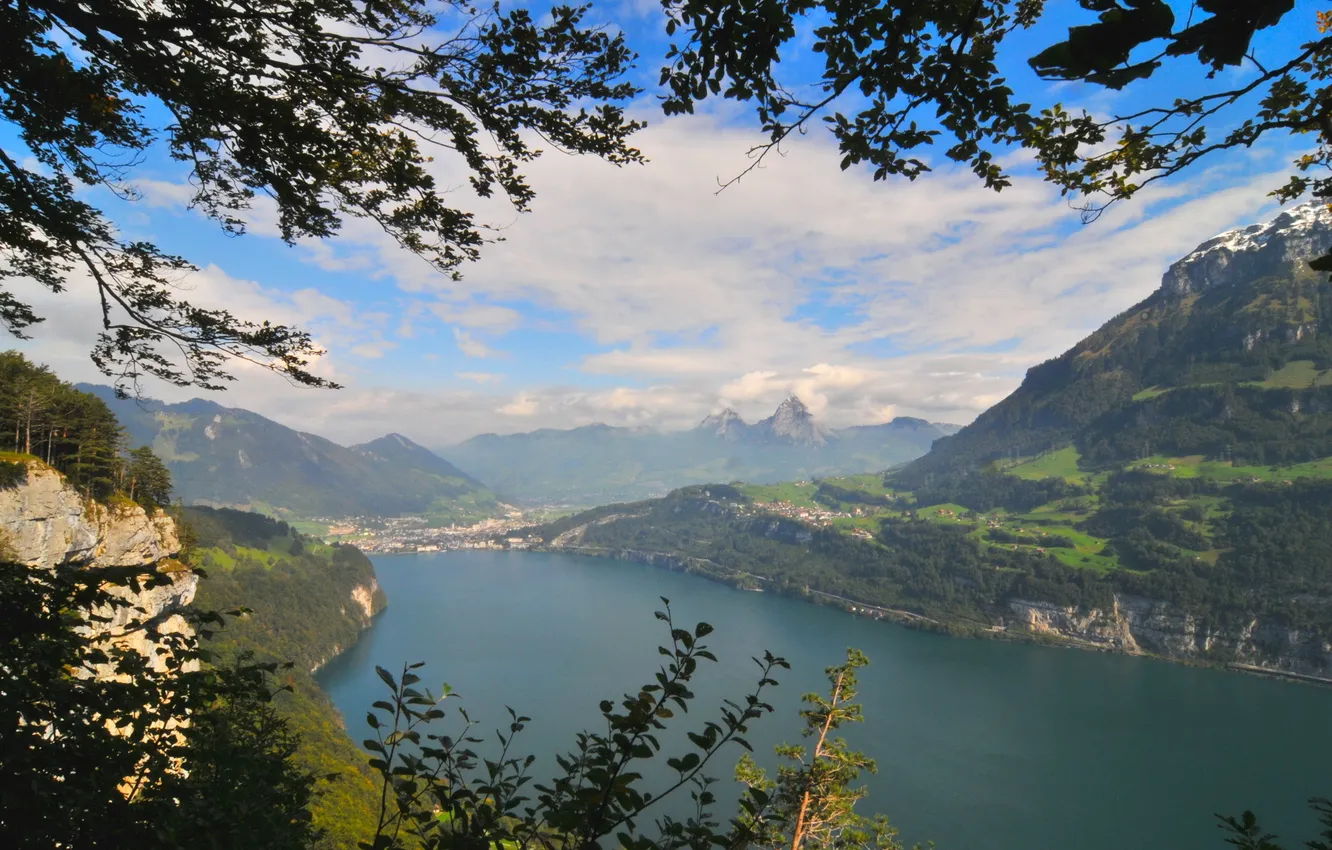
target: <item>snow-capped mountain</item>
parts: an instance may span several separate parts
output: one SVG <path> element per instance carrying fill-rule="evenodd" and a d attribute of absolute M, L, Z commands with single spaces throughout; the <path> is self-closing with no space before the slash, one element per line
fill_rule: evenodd
<path fill-rule="evenodd" d="M 1189 254 L 1171 265 L 1163 276 L 1161 290 L 1163 294 L 1177 298 L 1209 289 L 1286 272 L 1292 266 L 1301 264 L 1332 250 L 1332 213 L 1325 202 L 1313 201 L 1290 208 L 1269 221 L 1227 231 L 1201 244 Z"/>

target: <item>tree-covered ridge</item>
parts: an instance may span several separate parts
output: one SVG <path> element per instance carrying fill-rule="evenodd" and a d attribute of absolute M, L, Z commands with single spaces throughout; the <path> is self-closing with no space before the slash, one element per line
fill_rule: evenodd
<path fill-rule="evenodd" d="M 152 400 L 118 399 L 110 386 L 80 385 L 106 403 L 138 441 L 152 446 L 166 463 L 174 479 L 176 496 L 188 504 L 239 507 L 295 518 L 424 514 L 436 523 L 471 522 L 501 514 L 503 510 L 495 494 L 460 469 L 399 435 L 391 435 L 361 446 L 343 446 L 314 434 L 300 432 L 252 412 L 198 399 L 172 405 Z"/>
<path fill-rule="evenodd" d="M 276 697 L 276 707 L 300 739 L 293 760 L 304 770 L 324 779 L 310 805 L 315 827 L 326 832 L 320 846 L 336 850 L 351 850 L 375 829 L 372 815 L 377 799 L 363 752 L 351 741 L 336 710 L 312 678 L 311 670 L 355 642 L 371 618 L 351 596 L 354 588 L 363 588 L 375 612 L 386 604 L 369 560 L 355 547 L 327 545 L 298 534 L 285 523 L 257 514 L 195 507 L 182 510 L 189 561 L 205 570 L 194 604 L 204 610 L 246 609 L 244 616 L 231 618 L 208 645 L 227 659 L 251 652 L 257 660 L 293 664 L 278 673 L 277 682 L 290 689 Z"/>
<path fill-rule="evenodd" d="M 683 488 L 663 499 L 598 509 L 533 529 L 546 543 L 587 552 L 643 557 L 741 586 L 844 605 L 862 605 L 930 618 L 951 629 L 981 632 L 1020 630 L 1010 603 L 1030 601 L 1105 613 L 1115 607 L 1117 594 L 1165 603 L 1173 614 L 1192 617 L 1200 629 L 1235 634 L 1257 619 L 1312 640 L 1312 647 L 1332 638 L 1332 529 L 1325 519 L 1332 504 L 1332 475 L 1255 483 L 1181 477 L 1148 465 L 1098 474 L 1079 484 L 1058 476 L 1023 478 L 1003 471 L 933 476 L 930 485 L 913 491 L 899 485 L 891 474 L 771 487 L 729 485 Z M 1200 649 L 1201 657 L 1230 662 L 1234 647 L 1222 641 Z M 1328 676 L 1332 670 L 1317 654 L 1301 660 Z M 1306 651 L 1290 645 L 1272 645 L 1270 653 Z"/>
<path fill-rule="evenodd" d="M 829 733 L 859 719 L 854 674 L 867 660 L 851 649 L 845 665 L 829 668 L 829 694 L 806 696 L 805 720 L 812 747 L 778 749 L 788 762 L 769 778 L 743 758 L 735 776 L 744 787 L 733 819 L 714 782 L 753 724 L 773 711 L 765 699 L 785 661 L 764 653 L 751 692 L 706 712 L 689 687 L 701 663 L 717 660 L 704 642 L 712 626 L 678 627 L 666 602 L 664 660 L 655 675 L 617 701 L 603 700 L 594 729 L 577 736 L 550 784 L 530 784 L 532 759 L 515 740 L 529 719 L 513 714 L 492 745 L 467 714 L 423 687 L 417 664 L 379 673 L 391 693 L 372 706 L 369 772 L 304 667 L 357 633 L 377 603 L 370 563 L 354 549 L 319 544 L 273 519 L 234 510 L 180 509 L 185 556 L 212 569 L 197 602 L 218 607 L 245 606 L 224 629 L 219 616 L 195 611 L 199 631 L 168 635 L 166 670 L 155 672 L 137 650 L 100 647 L 90 637 L 81 613 L 102 605 L 130 610 L 133 598 L 109 592 L 124 586 L 136 591 L 171 578 L 137 575 L 142 569 L 54 569 L 0 563 L 0 664 L 9 682 L 0 692 L 0 844 L 18 848 L 131 846 L 151 850 L 200 846 L 290 850 L 540 847 L 549 850 L 596 850 L 614 839 L 630 850 L 751 846 L 765 850 L 901 850 L 887 818 L 866 819 L 854 809 L 863 794 L 853 783 L 874 764 Z M 901 588 L 904 604 L 931 599 L 962 623 L 976 598 L 964 595 L 991 570 L 1010 573 L 1027 596 L 1059 588 L 1029 547 L 988 547 L 989 561 L 971 570 L 978 543 L 957 527 L 921 518 L 930 512 L 883 478 L 864 476 L 821 486 L 690 488 L 663 500 L 597 510 L 591 528 L 563 519 L 561 532 L 591 534 L 629 522 L 646 535 L 673 531 L 677 544 L 709 547 L 719 540 L 766 569 L 744 573 L 745 581 L 795 584 L 811 550 L 829 575 L 812 577 L 831 594 Z M 1076 487 L 1057 480 L 1013 483 L 999 473 L 956 495 L 1009 504 L 1051 493 L 1068 502 L 1097 497 L 1109 508 L 1140 509 L 1159 502 L 1164 528 L 1186 546 L 1196 514 L 1171 520 L 1171 499 L 1214 496 L 1215 485 L 1134 470 Z M 1232 500 L 1262 528 L 1273 513 L 1319 529 L 1330 499 L 1286 488 Z M 774 515 L 756 497 L 792 496 L 845 513 L 852 531 L 879 520 L 878 542 Z M 1314 549 L 1272 598 L 1307 589 L 1308 577 L 1326 572 L 1328 545 Z M 1225 823 L 1237 846 L 1268 848 L 1256 819 L 1249 812 Z M 688 794 L 692 812 L 677 821 L 650 808 L 663 797 Z M 715 558 L 694 557 L 717 575 L 736 578 L 733 554 L 713 548 Z M 660 759 L 678 776 L 648 791 L 646 764 Z M 715 533 L 727 523 L 772 546 L 766 549 Z M 119 675 L 103 679 L 78 672 L 109 662 Z M 1075 604 L 1094 604 L 1104 588 L 1088 584 Z M 1259 552 L 1286 541 L 1237 542 Z M 866 554 L 876 548 L 895 553 L 895 564 Z M 962 564 L 921 582 L 932 566 Z M 1314 598 L 1309 629 L 1324 627 Z M 1328 803 L 1312 801 L 1327 827 Z M 933 512 L 961 523 L 952 507 Z M 143 628 L 129 610 L 125 629 Z M 688 743 L 668 730 L 683 725 Z M 293 668 L 267 660 L 294 657 Z"/>
<path fill-rule="evenodd" d="M 48 368 L 32 363 L 16 351 L 0 352 L 0 474 L 0 486 L 12 486 L 25 478 L 24 464 L 35 459 L 60 471 L 85 497 L 101 500 L 120 494 L 151 509 L 168 504 L 173 486 L 168 470 L 148 446 L 130 447 L 135 444 L 104 401 L 59 379 Z"/>

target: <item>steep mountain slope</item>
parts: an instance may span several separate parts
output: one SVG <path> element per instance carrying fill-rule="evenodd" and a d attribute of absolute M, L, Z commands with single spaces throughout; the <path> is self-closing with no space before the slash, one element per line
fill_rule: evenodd
<path fill-rule="evenodd" d="M 708 433 L 724 439 L 733 441 L 744 439 L 749 427 L 733 409 L 726 408 L 722 412 L 705 417 L 695 430 L 701 433 Z"/>
<path fill-rule="evenodd" d="M 309 808 L 316 827 L 327 833 L 318 846 L 334 850 L 350 850 L 374 829 L 377 797 L 364 752 L 348 737 L 347 725 L 311 675 L 313 670 L 356 642 L 360 633 L 387 604 L 370 561 L 353 546 L 330 546 L 298 534 L 286 524 L 254 513 L 196 507 L 182 511 L 191 563 L 207 568 L 194 604 L 201 610 L 226 611 L 246 607 L 247 616 L 228 618 L 226 627 L 217 631 L 209 647 L 227 660 L 247 651 L 261 661 L 295 662 L 280 681 L 288 689 L 276 695 L 273 703 L 301 737 L 294 759 L 301 767 L 321 777 L 318 794 Z"/>
<path fill-rule="evenodd" d="M 569 430 L 546 429 L 518 435 L 481 435 L 454 446 L 439 449 L 439 453 L 509 495 L 530 501 L 561 500 L 576 506 L 661 495 L 676 487 L 692 483 L 739 480 L 765 482 L 882 470 L 922 455 L 936 438 L 955 431 L 954 426 L 932 424 L 919 419 L 901 418 L 879 425 L 830 432 L 817 422 L 798 398 L 791 397 L 770 417 L 750 426 L 729 409 L 705 418 L 695 429 L 681 433 L 662 433 L 649 430 L 595 425 Z"/>
<path fill-rule="evenodd" d="M 176 495 L 188 504 L 261 508 L 289 517 L 426 514 L 441 522 L 483 518 L 500 512 L 498 501 L 488 489 L 447 462 L 397 434 L 357 447 L 344 447 L 316 435 L 298 432 L 252 412 L 198 399 L 178 404 L 116 399 L 110 387 L 85 385 L 80 388 L 102 397 L 129 431 L 133 443 L 151 445 L 171 470 Z"/>
<path fill-rule="evenodd" d="M 903 480 L 918 484 L 926 474 L 977 468 L 995 459 L 1023 457 L 1075 444 L 1086 468 L 1107 468 L 1148 455 L 1198 455 L 1252 463 L 1297 462 L 1332 455 L 1332 292 L 1327 275 L 1313 272 L 1303 260 L 1332 248 L 1332 211 L 1317 203 L 1294 207 L 1268 223 L 1227 232 L 1205 243 L 1169 268 L 1157 292 L 1110 322 L 1062 356 L 1030 369 L 1020 388 L 954 436 L 938 442 L 931 453 L 910 466 Z"/>
<path fill-rule="evenodd" d="M 477 487 L 485 487 L 449 462 L 400 434 L 392 433 L 367 443 L 355 445 L 350 448 L 374 460 L 394 464 L 406 469 L 413 469 L 440 479 L 456 479 Z"/>
<path fill-rule="evenodd" d="M 781 403 L 773 415 L 755 424 L 751 430 L 754 439 L 761 442 L 790 444 L 795 445 L 821 445 L 826 442 L 825 431 L 815 420 L 804 403 L 798 397 L 790 396 Z"/>

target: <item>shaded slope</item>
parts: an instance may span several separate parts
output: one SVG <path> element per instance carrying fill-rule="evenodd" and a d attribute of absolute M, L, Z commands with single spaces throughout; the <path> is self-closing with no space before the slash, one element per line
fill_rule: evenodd
<path fill-rule="evenodd" d="M 491 516 L 499 510 L 495 496 L 460 470 L 404 438 L 386 437 L 360 447 L 347 448 L 317 435 L 296 431 L 252 412 L 197 399 L 179 405 L 116 399 L 110 387 L 85 385 L 80 387 L 103 398 L 126 426 L 134 442 L 151 445 L 171 470 L 177 496 L 187 503 L 261 508 L 292 516 L 394 515 L 432 513 L 443 519 Z"/>
<path fill-rule="evenodd" d="M 1028 456 L 1074 444 L 1093 468 L 1113 466 L 1150 454 L 1202 454 L 1258 463 L 1308 460 L 1332 454 L 1332 338 L 1325 332 L 1332 320 L 1332 288 L 1325 275 L 1312 272 L 1301 258 L 1332 247 L 1332 213 L 1306 205 L 1267 224 L 1238 230 L 1210 240 L 1168 270 L 1159 291 L 1112 320 L 1062 356 L 1031 368 L 1019 389 L 954 436 L 940 440 L 929 455 L 911 464 L 901 481 L 917 486 L 925 475 L 975 469 L 997 459 Z"/>

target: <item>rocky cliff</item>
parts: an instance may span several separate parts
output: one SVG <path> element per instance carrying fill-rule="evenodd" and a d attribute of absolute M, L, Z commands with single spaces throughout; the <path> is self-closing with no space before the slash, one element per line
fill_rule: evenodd
<path fill-rule="evenodd" d="M 1270 618 L 1253 618 L 1238 627 L 1225 628 L 1205 623 L 1158 600 L 1117 593 L 1110 608 L 1085 610 L 1051 603 L 1018 599 L 1009 601 L 1010 627 L 1017 626 L 1034 633 L 1055 636 L 1079 643 L 1132 654 L 1148 653 L 1174 659 L 1234 663 L 1270 671 L 1332 680 L 1332 642 Z"/>
<path fill-rule="evenodd" d="M 1314 201 L 1293 207 L 1267 222 L 1227 231 L 1199 245 L 1193 252 L 1171 265 L 1163 277 L 1160 291 L 1168 296 L 1178 298 L 1205 290 L 1282 273 L 1332 249 L 1332 212 L 1325 203 Z"/>
<path fill-rule="evenodd" d="M 760 421 L 753 426 L 753 432 L 760 441 L 784 443 L 799 445 L 823 445 L 826 441 L 826 433 L 823 427 L 815 422 L 813 415 L 799 398 L 793 395 L 782 402 L 772 416 Z"/>
<path fill-rule="evenodd" d="M 143 567 L 145 573 L 155 572 L 168 576 L 169 583 L 135 592 L 120 587 L 114 592 L 134 605 L 97 613 L 110 616 L 112 621 L 96 626 L 96 633 L 122 633 L 131 616 L 146 620 L 157 635 L 183 632 L 190 627 L 180 612 L 192 602 L 198 583 L 197 575 L 172 557 L 181 550 L 173 520 L 160 510 L 151 515 L 140 506 L 129 502 L 106 505 L 86 499 L 68 485 L 62 475 L 44 464 L 30 462 L 26 482 L 0 490 L 0 544 L 6 559 L 32 567 Z M 153 635 L 136 629 L 119 642 L 152 656 Z"/>
<path fill-rule="evenodd" d="M 734 410 L 727 408 L 720 413 L 706 416 L 695 430 L 700 433 L 712 435 L 728 441 L 737 441 L 744 438 L 749 427 Z"/>

